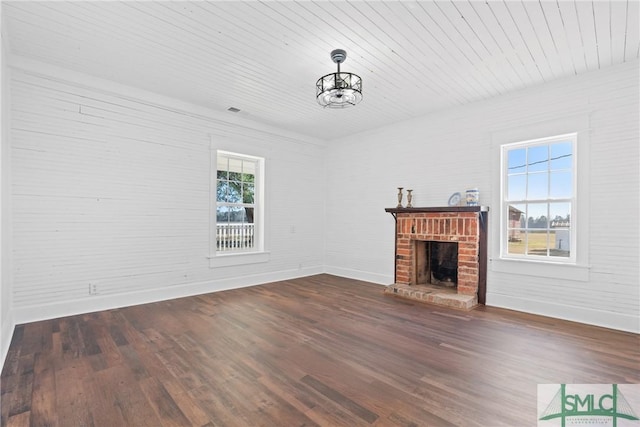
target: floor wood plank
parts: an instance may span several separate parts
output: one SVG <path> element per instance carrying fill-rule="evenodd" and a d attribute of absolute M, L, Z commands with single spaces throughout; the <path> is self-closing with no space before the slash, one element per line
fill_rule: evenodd
<path fill-rule="evenodd" d="M 470 427 L 536 425 L 537 383 L 640 383 L 640 336 L 633 334 L 484 306 L 466 313 L 407 301 L 383 295 L 383 286 L 327 275 L 320 275 L 294 280 L 16 326 L 0 380 L 1 400 L 0 425 L 63 426 L 315 426 Z"/>

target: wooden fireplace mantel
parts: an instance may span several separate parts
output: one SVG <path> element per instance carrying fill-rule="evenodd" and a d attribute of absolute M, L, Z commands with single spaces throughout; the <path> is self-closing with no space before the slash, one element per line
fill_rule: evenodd
<path fill-rule="evenodd" d="M 399 213 L 421 213 L 462 212 L 489 212 L 489 206 L 447 206 L 445 207 L 428 207 L 396 208 L 385 208 L 385 211 L 392 214 L 394 217 Z"/>

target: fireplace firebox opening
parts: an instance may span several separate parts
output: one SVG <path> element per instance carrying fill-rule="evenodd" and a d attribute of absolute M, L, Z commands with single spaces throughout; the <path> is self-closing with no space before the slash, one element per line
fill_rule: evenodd
<path fill-rule="evenodd" d="M 416 275 L 414 283 L 418 285 L 423 285 L 428 284 L 452 288 L 457 288 L 458 278 L 458 242 L 426 241 L 414 241 L 415 247 L 415 270 Z"/>

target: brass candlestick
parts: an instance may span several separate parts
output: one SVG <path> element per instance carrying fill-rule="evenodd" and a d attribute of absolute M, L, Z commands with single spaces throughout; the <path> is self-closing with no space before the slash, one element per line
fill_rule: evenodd
<path fill-rule="evenodd" d="M 407 192 L 407 203 L 406 208 L 412 208 L 412 189 L 408 189 Z"/>
<path fill-rule="evenodd" d="M 398 187 L 398 203 L 397 208 L 402 208 L 402 204 L 403 192 L 402 194 L 403 187 Z"/>

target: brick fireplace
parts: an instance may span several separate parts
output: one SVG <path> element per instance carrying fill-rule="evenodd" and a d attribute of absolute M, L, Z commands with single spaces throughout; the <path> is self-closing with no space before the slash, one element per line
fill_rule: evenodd
<path fill-rule="evenodd" d="M 488 207 L 482 206 L 399 208 L 384 209 L 393 215 L 396 222 L 395 245 L 395 283 L 385 288 L 385 293 L 430 303 L 463 309 L 470 309 L 485 302 L 486 287 Z"/>

